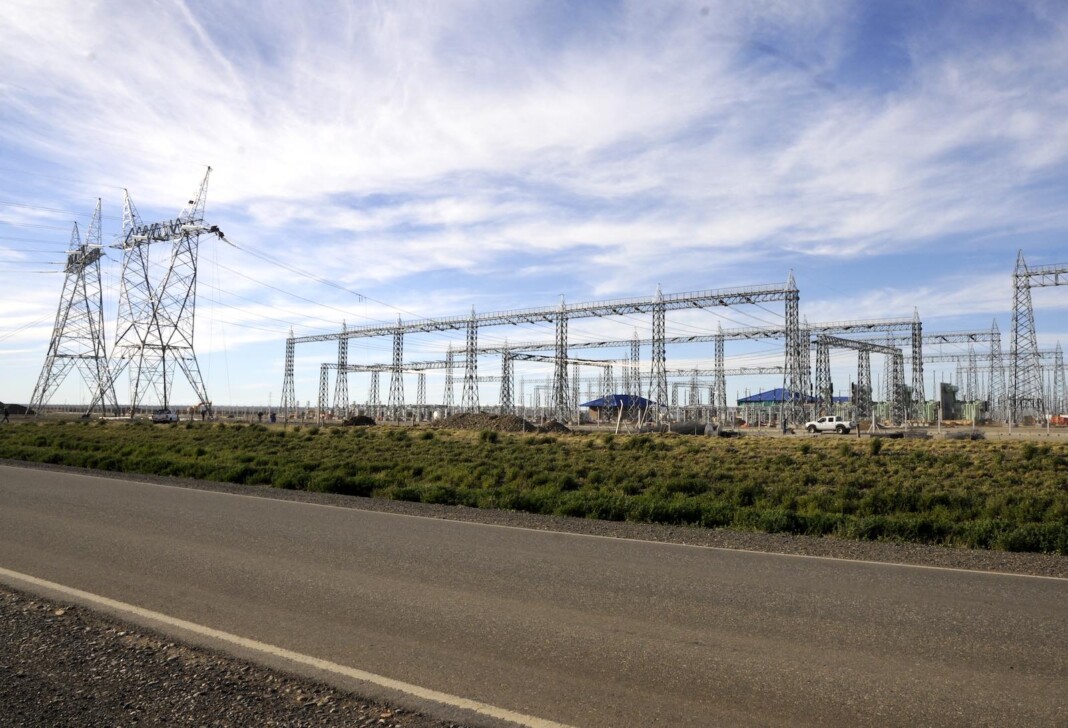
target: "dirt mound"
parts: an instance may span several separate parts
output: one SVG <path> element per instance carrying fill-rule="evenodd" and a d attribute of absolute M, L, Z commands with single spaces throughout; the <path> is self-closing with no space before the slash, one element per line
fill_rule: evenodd
<path fill-rule="evenodd" d="M 433 423 L 433 427 L 468 430 L 486 430 L 506 432 L 533 432 L 538 431 L 538 427 L 522 418 L 514 415 L 500 415 L 485 413 L 460 413 L 448 416 Z"/>
<path fill-rule="evenodd" d="M 376 424 L 376 421 L 371 417 L 363 415 L 359 415 L 345 419 L 342 424 L 346 426 L 371 426 Z"/>
<path fill-rule="evenodd" d="M 565 424 L 552 420 L 538 428 L 538 432 L 543 433 L 569 433 L 572 431 Z"/>

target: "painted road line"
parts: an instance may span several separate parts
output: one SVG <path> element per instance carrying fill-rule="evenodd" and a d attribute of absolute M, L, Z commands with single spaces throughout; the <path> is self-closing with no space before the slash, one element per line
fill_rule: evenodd
<path fill-rule="evenodd" d="M 564 724 L 520 713 L 473 700 L 426 688 L 289 650 L 191 622 L 137 606 L 0 567 L 0 575 L 14 581 L 46 589 L 118 612 L 150 620 L 287 661 L 364 682 L 426 700 L 531 728 L 573 728 Z"/>

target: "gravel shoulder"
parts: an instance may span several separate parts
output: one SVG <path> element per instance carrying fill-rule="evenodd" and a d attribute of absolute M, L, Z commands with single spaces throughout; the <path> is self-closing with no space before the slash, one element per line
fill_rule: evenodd
<path fill-rule="evenodd" d="M 264 668 L 209 650 L 185 646 L 152 632 L 86 609 L 0 587 L 0 724 L 15 727 L 46 726 L 59 727 L 161 725 L 228 726 L 330 726 L 393 728 L 462 728 L 459 723 L 443 722 L 311 681 Z"/>
<path fill-rule="evenodd" d="M 250 496 L 502 526 L 718 548 L 946 568 L 1068 578 L 1068 555 L 992 551 L 881 541 L 860 541 L 792 535 L 595 520 L 488 509 L 418 503 L 202 481 L 192 479 L 139 475 L 0 459 L 3 465 L 58 471 Z"/>

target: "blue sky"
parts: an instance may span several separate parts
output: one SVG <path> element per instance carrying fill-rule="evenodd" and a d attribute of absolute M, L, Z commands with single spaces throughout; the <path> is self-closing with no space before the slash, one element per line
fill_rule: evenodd
<path fill-rule="evenodd" d="M 279 396 L 286 332 L 320 333 L 348 324 L 521 307 L 650 294 L 781 282 L 794 270 L 806 318 L 816 321 L 921 315 L 928 330 L 987 329 L 995 317 L 1008 338 L 1012 269 L 1018 247 L 1032 264 L 1068 262 L 1068 6 L 1060 2 L 666 2 L 232 3 L 8 2 L 0 12 L 0 401 L 27 401 L 45 356 L 62 282 L 58 268 L 74 220 L 84 229 L 97 197 L 103 198 L 105 239 L 119 233 L 123 187 L 127 188 L 145 220 L 174 217 L 211 164 L 208 217 L 236 242 L 370 297 L 364 300 L 236 249 L 206 240 L 202 248 L 196 343 L 209 390 L 216 403 L 258 404 Z M 781 305 L 669 316 L 668 335 L 781 321 Z M 1034 295 L 1041 346 L 1068 340 L 1068 290 L 1043 288 Z M 319 363 L 335 358 L 333 344 L 298 348 L 297 396 L 314 400 Z M 573 321 L 571 337 L 648 335 L 648 320 Z M 728 344 L 727 359 L 739 365 L 779 361 L 774 343 Z M 411 360 L 441 357 L 449 336 L 409 336 L 405 351 Z M 110 251 L 105 268 L 108 346 L 113 341 L 118 251 Z M 552 339 L 549 327 L 482 331 L 483 342 Z M 710 363 L 710 345 L 669 348 L 669 367 Z M 370 363 L 388 359 L 389 340 L 355 340 L 351 360 Z M 84 402 L 85 388 L 73 374 L 55 400 Z M 835 359 L 836 385 L 845 388 L 855 362 L 846 354 Z M 730 380 L 729 394 L 779 385 L 778 381 Z M 365 400 L 367 380 L 352 375 L 352 400 Z M 537 380 L 546 370 L 533 364 L 518 373 Z M 497 385 L 486 384 L 481 399 L 495 402 Z M 175 398 L 192 397 L 182 381 Z M 429 379 L 431 400 L 442 383 Z"/>

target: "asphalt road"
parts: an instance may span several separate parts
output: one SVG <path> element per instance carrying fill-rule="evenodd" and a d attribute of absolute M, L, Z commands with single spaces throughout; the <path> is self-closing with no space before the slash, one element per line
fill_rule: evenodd
<path fill-rule="evenodd" d="M 1062 580 L 741 552 L 516 529 L 312 505 L 0 466 L 0 566 L 315 657 L 519 712 L 577 726 L 858 726 L 1068 725 L 1068 581 Z"/>

